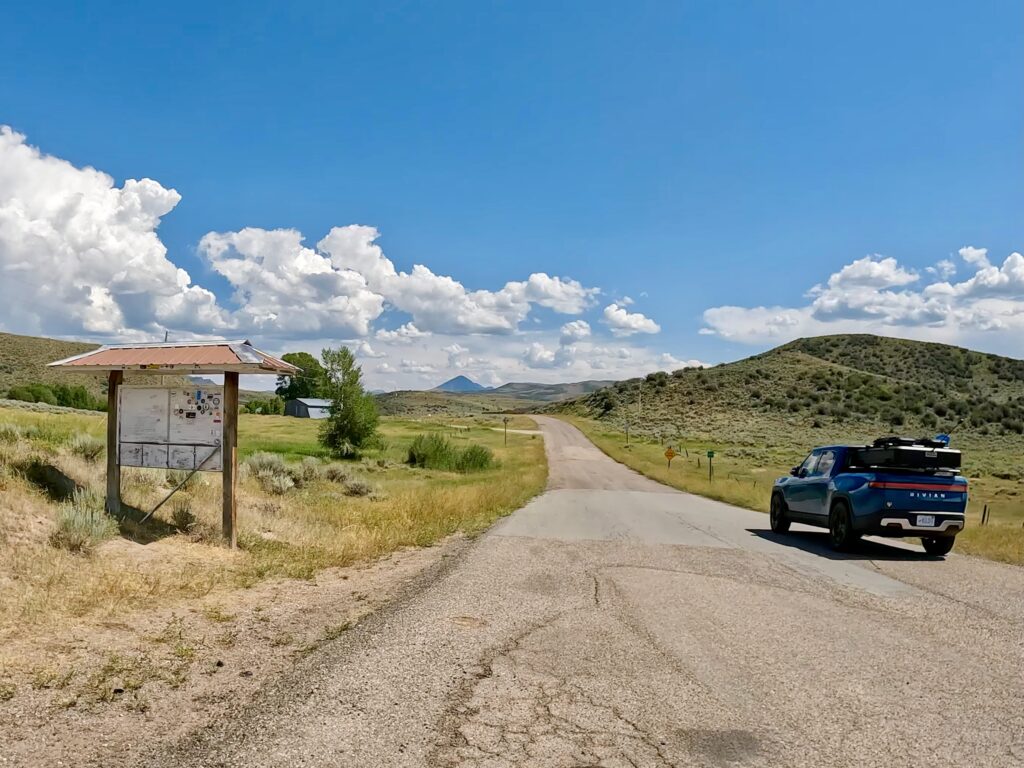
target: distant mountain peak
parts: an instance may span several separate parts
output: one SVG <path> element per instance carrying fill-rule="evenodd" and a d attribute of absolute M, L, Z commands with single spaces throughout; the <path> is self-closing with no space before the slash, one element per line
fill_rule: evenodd
<path fill-rule="evenodd" d="M 463 375 L 458 375 L 434 388 L 434 391 L 457 392 L 474 392 L 483 391 L 489 389 L 475 382 Z"/>

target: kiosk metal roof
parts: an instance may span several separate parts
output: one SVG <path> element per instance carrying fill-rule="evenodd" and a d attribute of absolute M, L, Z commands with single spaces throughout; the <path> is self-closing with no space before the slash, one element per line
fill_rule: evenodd
<path fill-rule="evenodd" d="M 105 345 L 94 350 L 51 363 L 49 367 L 76 372 L 125 371 L 140 371 L 158 373 L 202 373 L 233 372 L 249 374 L 296 374 L 300 368 L 254 348 L 248 340 L 213 340 L 196 342 L 175 342 Z"/>

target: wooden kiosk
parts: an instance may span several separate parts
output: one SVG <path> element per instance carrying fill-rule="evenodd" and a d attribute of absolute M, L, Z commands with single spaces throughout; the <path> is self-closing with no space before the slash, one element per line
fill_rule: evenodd
<path fill-rule="evenodd" d="M 92 351 L 51 363 L 50 367 L 77 373 L 108 373 L 106 504 L 110 514 L 121 514 L 121 466 L 131 466 L 198 471 L 221 471 L 223 480 L 223 534 L 226 543 L 234 549 L 237 539 L 237 437 L 239 374 L 295 375 L 300 369 L 253 347 L 248 341 L 213 341 L 106 345 Z M 186 378 L 190 374 L 223 375 L 223 385 L 195 383 Z M 166 386 L 159 377 L 175 376 L 175 383 Z M 125 373 L 132 374 L 132 383 L 125 386 Z"/>

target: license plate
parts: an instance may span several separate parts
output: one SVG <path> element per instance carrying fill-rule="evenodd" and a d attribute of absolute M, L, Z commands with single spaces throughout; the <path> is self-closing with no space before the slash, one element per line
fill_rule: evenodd
<path fill-rule="evenodd" d="M 916 524 L 920 527 L 934 527 L 936 520 L 934 515 L 918 515 Z"/>

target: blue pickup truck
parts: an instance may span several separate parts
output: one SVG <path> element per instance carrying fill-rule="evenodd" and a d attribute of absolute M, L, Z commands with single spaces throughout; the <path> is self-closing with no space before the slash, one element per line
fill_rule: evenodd
<path fill-rule="evenodd" d="M 770 507 L 770 524 L 773 532 L 786 533 L 793 521 L 828 528 L 831 545 L 838 550 L 849 550 L 861 535 L 920 537 L 926 553 L 939 556 L 947 554 L 953 547 L 956 535 L 964 528 L 968 493 L 967 479 L 960 475 L 961 455 L 948 447 L 948 441 L 890 437 L 879 439 L 869 446 L 831 446 L 816 448 L 788 476 L 778 479 L 773 486 Z"/>

